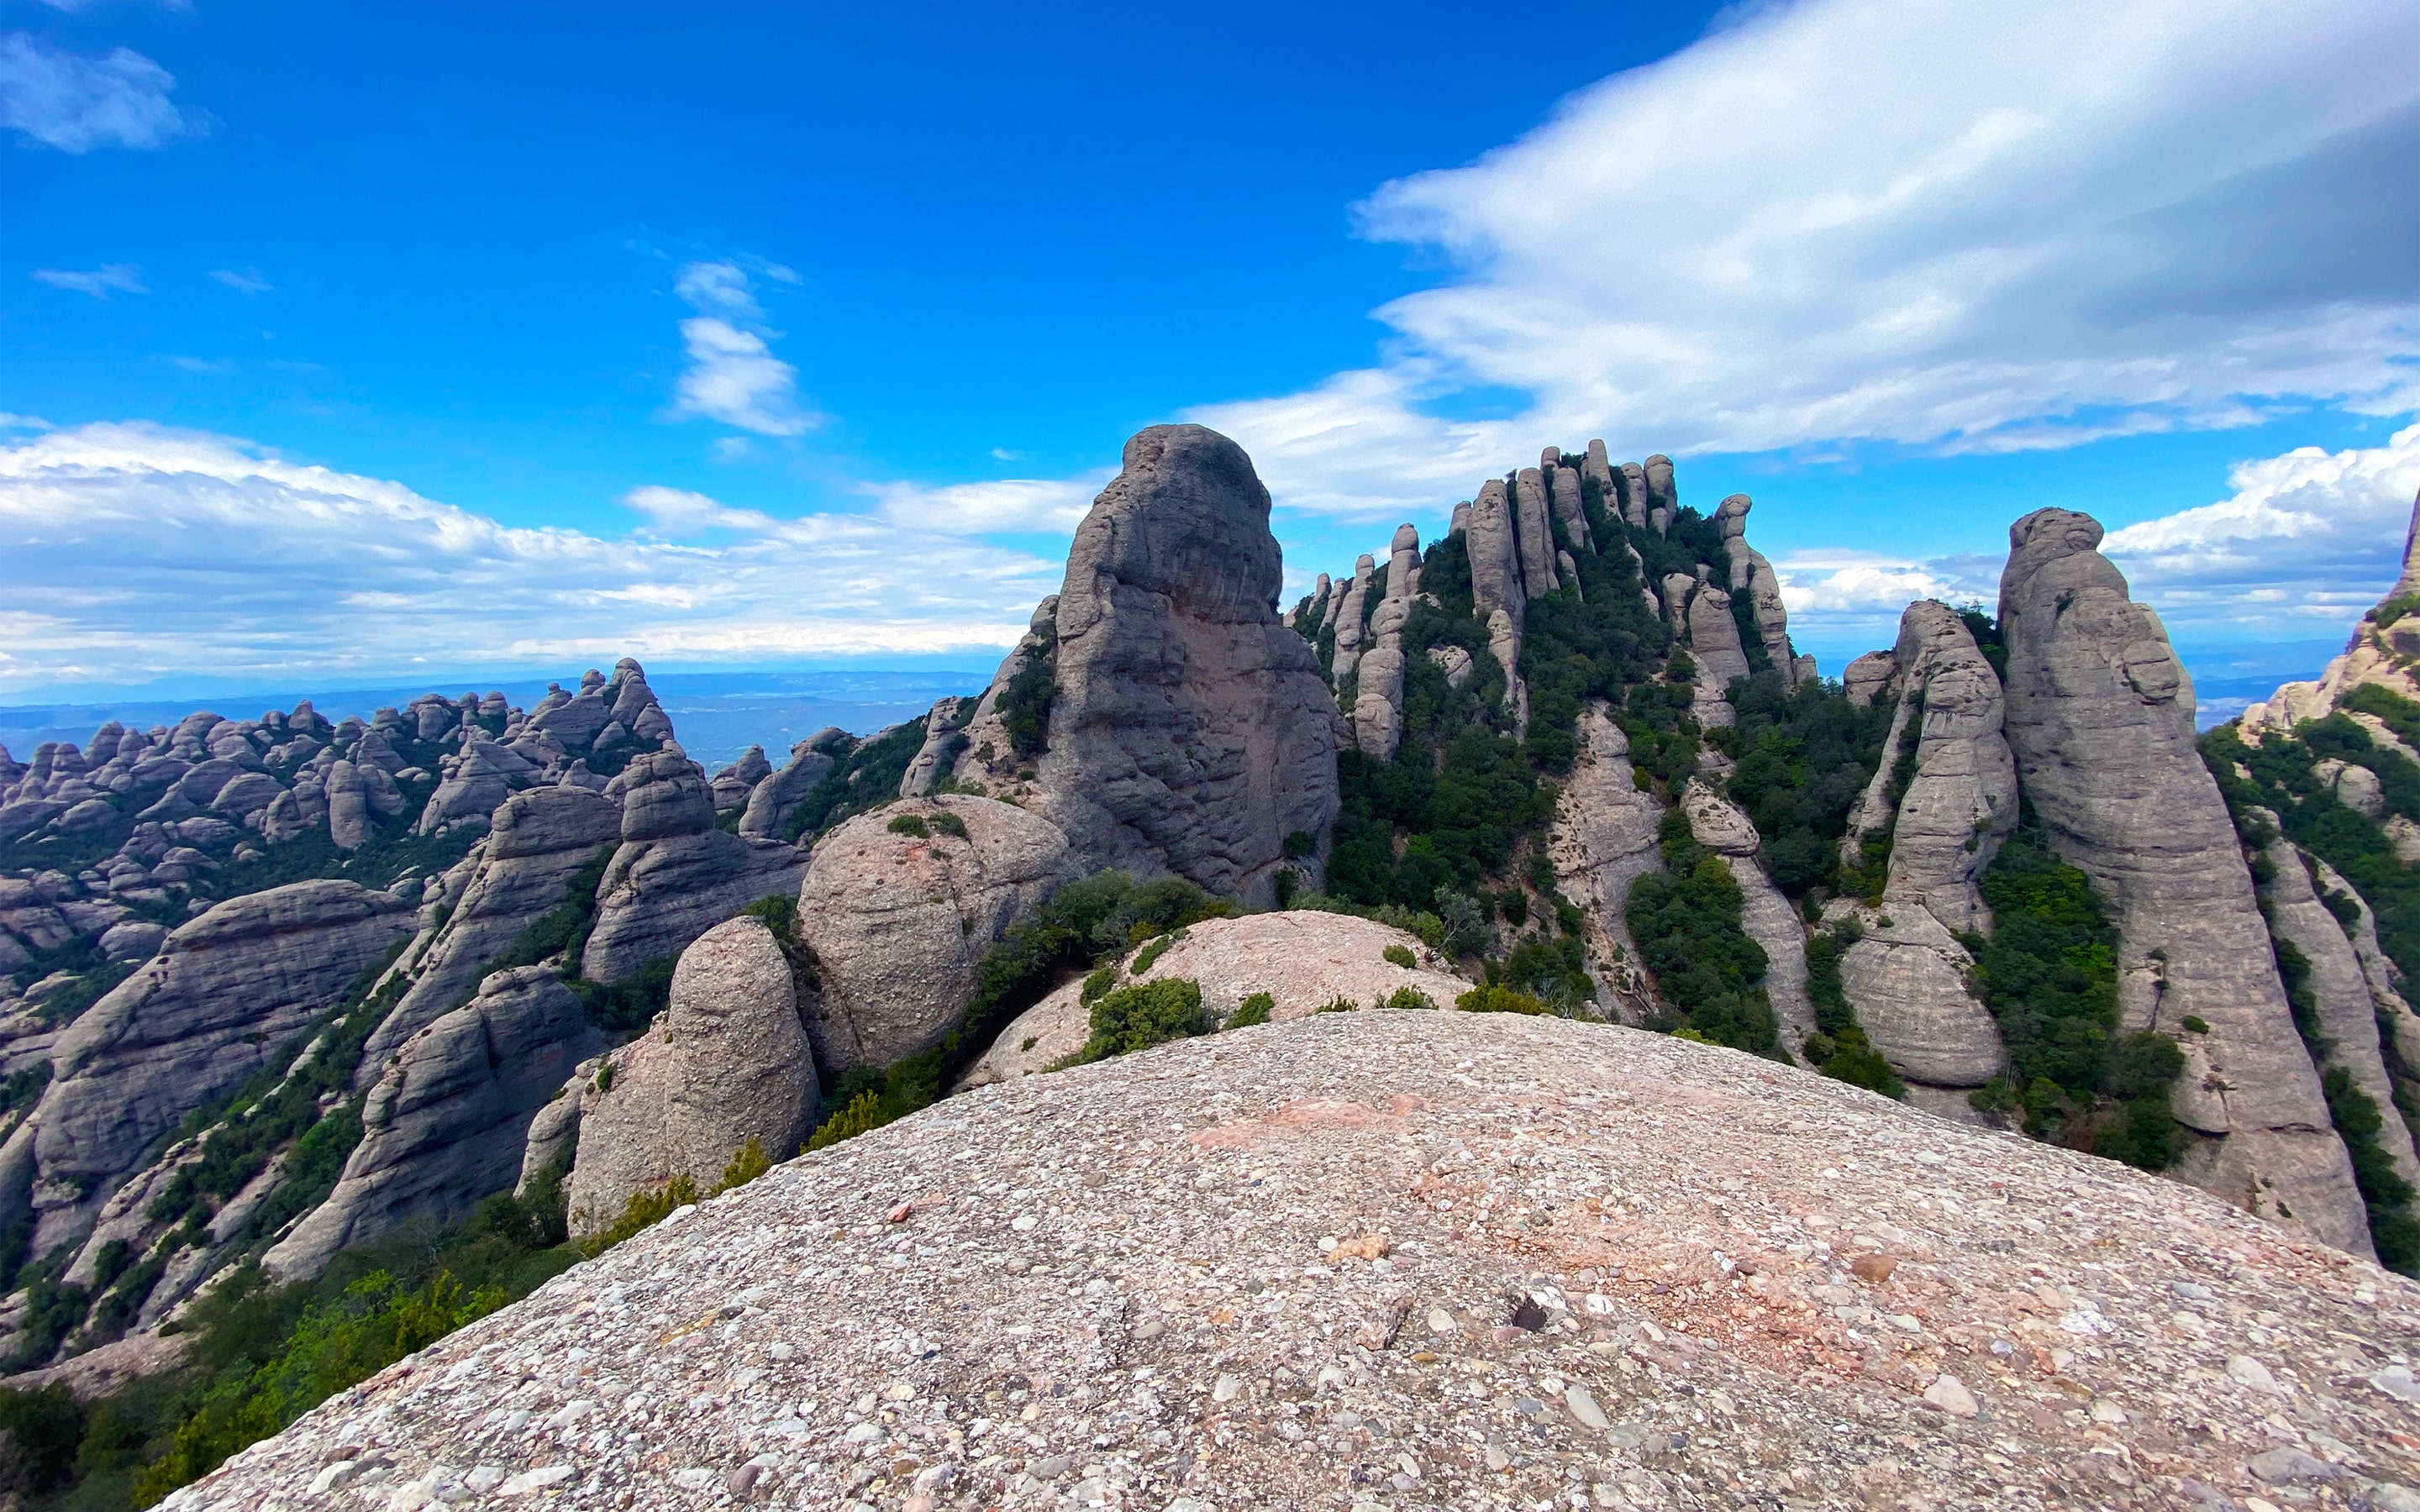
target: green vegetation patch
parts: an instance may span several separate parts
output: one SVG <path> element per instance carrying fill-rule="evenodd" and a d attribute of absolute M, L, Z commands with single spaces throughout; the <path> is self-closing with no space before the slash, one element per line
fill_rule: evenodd
<path fill-rule="evenodd" d="M 1730 689 L 1739 723 L 1732 729 L 1707 732 L 1705 741 L 1733 757 L 1737 764 L 1727 782 L 1728 796 L 1747 813 L 1761 836 L 1764 861 L 1777 887 L 1795 900 L 1821 885 L 1841 890 L 1838 877 L 1840 841 L 1880 762 L 1893 711 L 1888 702 L 1854 706 L 1838 682 L 1812 681 L 1787 687 L 1779 671 L 1759 673 Z M 1907 772 L 1898 779 L 1902 790 L 1913 772 L 1915 741 L 1904 742 Z"/>
<path fill-rule="evenodd" d="M 1787 1062 L 1789 1057 L 1779 1042 L 1777 1018 L 1762 983 L 1770 964 L 1765 951 L 1744 931 L 1741 889 L 1722 858 L 1697 842 L 1685 813 L 1677 808 L 1664 815 L 1658 835 L 1667 871 L 1639 877 L 1634 885 L 1625 908 L 1628 925 L 1669 1010 L 1653 1026 L 1670 1032 L 1685 1028 L 1704 1040 Z"/>

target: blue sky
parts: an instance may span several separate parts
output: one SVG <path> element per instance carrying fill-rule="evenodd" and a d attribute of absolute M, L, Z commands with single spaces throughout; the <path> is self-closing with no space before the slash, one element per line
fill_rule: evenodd
<path fill-rule="evenodd" d="M 0 696 L 214 674 L 282 682 L 555 668 L 634 652 L 658 666 L 737 667 L 927 657 L 984 665 L 1055 582 L 1067 532 L 1140 425 L 1191 417 L 1236 434 L 1270 482 L 1294 586 L 1380 546 L 1400 518 L 1432 532 L 1482 477 L 1602 435 L 1619 456 L 1676 455 L 1684 499 L 1756 496 L 1752 536 L 1791 578 L 1795 629 L 1830 665 L 1881 640 L 1909 596 L 1990 597 L 2009 519 L 2045 502 L 2087 509 L 2118 532 L 2112 548 L 2196 656 L 2335 639 L 2392 579 L 2420 471 L 2419 22 L 2396 3 L 2037 5 L 2008 16 L 1913 0 L 1730 7 L 1055 8 L 546 6 L 386 8 L 0 0 Z"/>

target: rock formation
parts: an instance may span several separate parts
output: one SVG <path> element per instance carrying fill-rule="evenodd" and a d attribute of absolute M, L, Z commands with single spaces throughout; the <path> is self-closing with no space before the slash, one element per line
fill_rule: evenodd
<path fill-rule="evenodd" d="M 1341 686 L 1345 679 L 1355 676 L 1367 634 L 1368 594 L 1375 574 L 1374 557 L 1365 553 L 1357 559 L 1354 578 L 1342 595 L 1336 622 L 1331 671 L 1334 680 Z"/>
<path fill-rule="evenodd" d="M 1122 474 L 1104 490 L 1076 534 L 1055 615 L 1048 732 L 1032 806 L 1059 826 L 1086 868 L 1119 867 L 1138 876 L 1174 872 L 1215 892 L 1264 903 L 1271 896 L 1289 834 L 1324 835 L 1337 809 L 1334 757 L 1347 732 L 1309 644 L 1279 623 L 1274 605 L 1281 575 L 1279 548 L 1268 529 L 1269 499 L 1240 447 L 1200 425 L 1153 426 L 1126 443 Z"/>
<path fill-rule="evenodd" d="M 993 939 L 1084 870 L 1057 826 L 1035 813 L 995 800 L 954 795 L 904 803 L 845 822 L 818 843 L 799 893 L 799 937 L 816 964 L 821 1001 L 808 1005 L 808 1031 L 819 1059 L 828 1067 L 884 1066 L 933 1046 L 956 1026 L 975 989 L 977 965 Z M 965 830 L 956 834 L 937 820 L 948 820 Z"/>
<path fill-rule="evenodd" d="M 620 843 L 598 887 L 596 920 L 582 958 L 582 974 L 597 981 L 613 982 L 651 961 L 673 955 L 711 926 L 762 897 L 795 892 L 808 859 L 798 847 L 772 841 L 751 840 L 718 829 L 703 771 L 675 748 L 633 761 L 607 792 L 621 803 Z"/>
<path fill-rule="evenodd" d="M 1761 838 L 1747 815 L 1700 779 L 1691 778 L 1680 800 L 1698 843 L 1718 856 L 1738 885 L 1742 895 L 1742 928 L 1768 955 L 1768 970 L 1762 984 L 1774 1009 L 1784 1045 L 1796 1055 L 1816 1027 L 1808 982 L 1804 929 L 1793 907 L 1765 873 L 1758 859 Z"/>
<path fill-rule="evenodd" d="M 2269 699 L 2247 708 L 2239 720 L 2246 739 L 2257 743 L 2265 731 L 2289 732 L 2300 722 L 2324 717 L 2334 712 L 2346 693 L 2363 685 L 2378 685 L 2407 699 L 2420 701 L 2420 618 L 2412 614 L 2420 605 L 2420 499 L 2416 499 L 2399 579 L 2382 601 L 2364 617 L 2343 653 L 2332 660 L 2317 682 L 2290 682 L 2280 687 Z M 2375 721 L 2356 714 L 2356 721 L 2374 726 Z"/>
<path fill-rule="evenodd" d="M 446 917 L 409 966 L 410 986 L 365 1043 L 359 1076 L 363 1088 L 374 1084 L 396 1049 L 440 1015 L 465 1003 L 483 977 L 529 925 L 566 902 L 566 885 L 600 850 L 617 841 L 624 816 L 613 801 L 577 787 L 537 788 L 508 798 L 495 812 L 489 833 L 470 859 L 471 869 Z"/>
<path fill-rule="evenodd" d="M 1998 613 L 2009 648 L 2006 728 L 2024 789 L 2058 854 L 2091 878 L 2120 930 L 2119 982 L 2126 1027 L 2174 1029 L 2188 1014 L 2209 1025 L 2208 1035 L 2195 1035 L 2174 1099 L 2178 1120 L 2208 1137 L 2182 1167 L 2189 1179 L 2256 1211 L 2281 1215 L 2338 1248 L 2369 1253 L 2366 1219 L 2344 1148 L 2333 1129 L 2315 1072 L 2295 1031 L 2248 872 L 2223 801 L 2195 746 L 2192 688 L 2154 612 L 2131 601 L 2123 576 L 2097 551 L 2102 529 L 2087 516 L 2045 508 L 2015 523 Z"/>
<path fill-rule="evenodd" d="M 1186 1041 L 1106 1064 L 989 1088 L 813 1156 L 655 1228 L 324 1405 L 168 1502 L 168 1510 L 483 1501 L 659 1507 L 892 1505 L 1278 1508 L 1377 1504 L 1646 1506 L 2040 1506 L 2411 1504 L 2410 1356 L 2420 1351 L 2420 1297 L 2409 1283 L 2284 1235 L 2181 1185 L 2055 1149 L 1956 1128 L 1844 1086 L 1716 1049 L 1597 1025 L 1450 1013 L 1343 1013 Z"/>
<path fill-rule="evenodd" d="M 817 1092 L 814 1066 L 799 1021 L 789 962 L 764 923 L 743 916 L 711 929 L 685 950 L 674 976 L 669 1008 L 646 1031 L 585 1072 L 566 1092 L 578 1108 L 577 1153 L 566 1192 L 576 1231 L 603 1227 L 620 1215 L 631 1195 L 686 1176 L 700 1193 L 710 1191 L 731 1160 L 753 1139 L 774 1162 L 794 1155 L 806 1134 Z M 535 1127 L 524 1167 L 557 1157 L 540 1150 Z"/>
<path fill-rule="evenodd" d="M 1513 515 L 1525 594 L 1533 600 L 1559 588 L 1555 558 L 1556 548 L 1551 531 L 1545 487 L 1539 470 L 1529 469 L 1519 471 L 1513 486 Z"/>
<path fill-rule="evenodd" d="M 837 749 L 845 750 L 848 737 L 837 728 L 829 727 L 792 746 L 789 764 L 764 778 L 751 790 L 738 829 L 741 838 L 752 840 L 783 840 L 787 822 L 799 805 L 831 769 Z"/>
<path fill-rule="evenodd" d="M 1954 934 L 1988 932 L 1991 922 L 1976 883 L 2018 819 L 2016 769 L 2004 734 L 2002 684 L 1957 612 L 1935 601 L 1920 601 L 1905 610 L 1886 681 L 1877 687 L 1899 700 L 1878 767 L 1842 846 L 1854 865 L 1868 834 L 1890 829 L 1891 848 L 1880 906 L 1860 910 L 1837 903 L 1832 913 L 1857 912 L 1865 933 L 1843 953 L 1843 988 L 1873 1046 L 1911 1083 L 1911 1098 L 1949 1117 L 1971 1117 L 1962 1090 L 1982 1086 L 2006 1066 L 1998 1026 L 1965 984 L 1974 963 Z M 1915 760 L 1894 807 L 1891 794 L 1911 739 Z"/>
<path fill-rule="evenodd" d="M 1398 528 L 1391 545 L 1385 596 L 1371 617 L 1370 631 L 1373 645 L 1358 663 L 1358 691 L 1352 714 L 1356 742 L 1364 752 L 1382 761 L 1392 756 L 1400 740 L 1404 696 L 1404 656 L 1401 632 L 1410 614 L 1419 574 L 1419 549 L 1418 529 L 1407 523 Z"/>
<path fill-rule="evenodd" d="M 1405 988 L 1446 1010 L 1472 986 L 1418 937 L 1372 920 L 1321 912 L 1284 912 L 1204 921 L 1189 926 L 1165 946 L 1145 945 L 1123 958 L 1115 985 L 1121 988 L 1159 980 L 1190 980 L 1200 987 L 1203 1008 L 1223 1023 L 1253 994 L 1268 995 L 1270 1022 L 1286 1023 L 1344 1004 L 1359 1009 L 1380 1009 Z M 959 1090 L 1042 1072 L 1083 1047 L 1091 1032 L 1081 980 L 1068 982 L 1013 1022 L 985 1057 L 961 1075 Z M 1406 966 L 1385 958 L 1388 949 L 1410 953 L 1416 964 Z M 1129 969 L 1143 949 L 1155 954 L 1140 973 Z"/>
<path fill-rule="evenodd" d="M 1581 755 L 1559 797 L 1550 849 L 1561 892 L 1582 907 L 1590 950 L 1590 973 L 1601 986 L 1600 1005 L 1627 1022 L 1643 1023 L 1652 1012 L 1652 991 L 1642 972 L 1625 913 L 1631 888 L 1638 878 L 1664 870 L 1657 831 L 1665 809 L 1652 793 L 1640 790 L 1631 760 L 1629 739 L 1605 705 L 1591 702 L 1581 713 Z"/>
<path fill-rule="evenodd" d="M 411 929 L 411 910 L 391 897 L 346 881 L 295 883 L 223 903 L 171 933 L 154 958 L 77 1019 L 51 1051 L 56 1072 L 32 1115 L 34 1253 L 40 1254 L 80 1229 L 117 1183 L 136 1169 L 147 1148 L 195 1108 L 260 1068 Z M 0 1211 L 0 1227 L 19 1215 Z"/>
<path fill-rule="evenodd" d="M 411 1219 L 458 1220 L 488 1195 L 512 1185 L 519 1172 L 529 1122 L 578 1063 L 603 1049 L 603 1038 L 583 1017 L 579 1001 L 551 969 L 524 966 L 490 976 L 471 1003 L 442 1015 L 406 1042 L 363 1103 L 363 1134 L 332 1195 L 263 1257 L 263 1267 L 284 1279 L 318 1275 L 339 1249 L 392 1232 Z"/>
<path fill-rule="evenodd" d="M 1769 562 L 1745 540 L 1745 521 L 1753 503 L 1745 493 L 1727 497 L 1718 507 L 1714 518 L 1730 558 L 1729 590 L 1732 596 L 1748 594 L 1760 640 L 1771 662 L 1792 683 L 1798 680 L 1796 659 L 1788 635 L 1786 611 L 1778 580 Z"/>
<path fill-rule="evenodd" d="M 905 772 L 899 789 L 900 796 L 915 797 L 930 794 L 938 781 L 954 771 L 957 755 L 969 743 L 963 730 L 981 704 L 978 698 L 946 697 L 936 702 L 927 715 L 925 740 Z"/>

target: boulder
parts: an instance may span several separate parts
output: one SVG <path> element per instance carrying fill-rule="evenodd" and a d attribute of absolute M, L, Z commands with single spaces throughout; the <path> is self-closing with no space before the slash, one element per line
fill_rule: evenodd
<path fill-rule="evenodd" d="M 1998 606 L 2009 653 L 2005 726 L 2024 789 L 2057 854 L 2089 876 L 2120 933 L 2118 973 L 2125 1026 L 2174 1030 L 2190 1014 L 2211 1026 L 2192 1049 L 2204 1058 L 2179 1079 L 2174 1106 L 2180 1121 L 2209 1137 L 2187 1156 L 2180 1174 L 2245 1208 L 2292 1223 L 2325 1242 L 2364 1255 L 2370 1250 L 2365 1209 L 2319 1090 L 2319 1076 L 2294 1027 L 2248 871 L 2225 804 L 2195 747 L 2193 689 L 2154 611 L 2131 600 L 2124 576 L 2097 550 L 2103 531 L 2090 517 L 2052 507 L 2015 523 Z"/>
<path fill-rule="evenodd" d="M 1345 737 L 1344 723 L 1308 643 L 1278 623 L 1274 605 L 1282 572 L 1278 546 L 1268 528 L 1270 500 L 1240 446 L 1199 425 L 1153 426 L 1127 442 L 1122 473 L 1100 495 L 1075 537 L 1056 613 L 1055 693 L 1033 806 L 1060 827 L 1088 870 L 1115 865 L 1138 876 L 1174 872 L 1217 893 L 1267 902 L 1292 833 L 1325 834 L 1338 808 L 1335 753 Z"/>
<path fill-rule="evenodd" d="M 611 1054 L 580 1095 L 578 1150 L 566 1194 L 576 1231 L 605 1227 L 621 1214 L 630 1196 L 685 1175 L 701 1194 L 710 1191 L 728 1164 L 752 1139 L 778 1164 L 798 1152 L 817 1100 L 815 1071 L 797 1010 L 790 963 L 762 920 L 743 916 L 711 929 L 684 951 L 674 977 L 668 1009 L 640 1039 Z"/>
<path fill-rule="evenodd" d="M 1161 980 L 1193 980 L 1200 986 L 1203 1007 L 1222 1021 L 1232 1016 L 1249 995 L 1266 993 L 1273 1000 L 1269 1017 L 1275 1024 L 1302 1019 L 1342 1001 L 1360 1010 L 1382 1007 L 1403 988 L 1420 993 L 1438 1010 L 1449 1010 L 1472 984 L 1455 973 L 1452 964 L 1412 934 L 1372 920 L 1311 911 L 1287 911 L 1202 921 L 1178 932 L 1140 974 L 1126 967 L 1148 944 L 1124 956 L 1116 985 L 1121 988 Z M 1017 1018 L 956 1084 L 959 1090 L 1042 1072 L 1082 1047 L 1090 1034 L 1091 1009 L 1081 1001 L 1082 981 L 1070 981 Z M 1411 952 L 1415 964 L 1406 967 L 1385 958 L 1389 949 Z"/>
<path fill-rule="evenodd" d="M 1894 652 L 1886 650 L 1867 653 L 1852 660 L 1844 670 L 1842 679 L 1845 695 L 1851 703 L 1860 707 L 1869 706 L 1878 698 L 1896 696 L 1897 665 Z"/>
<path fill-rule="evenodd" d="M 1732 681 L 1750 675 L 1730 594 L 1711 584 L 1701 584 L 1690 597 L 1687 609 L 1690 652 L 1698 663 L 1699 685 L 1717 695 L 1725 692 Z"/>
<path fill-rule="evenodd" d="M 1730 565 L 1729 589 L 1733 595 L 1748 594 L 1760 639 L 1773 665 L 1794 683 L 1797 669 L 1787 629 L 1787 613 L 1776 577 L 1769 562 L 1745 539 L 1745 522 L 1753 503 L 1747 495 L 1736 493 L 1725 499 L 1716 510 L 1715 523 L 1726 547 Z"/>
<path fill-rule="evenodd" d="M 772 772 L 761 746 L 752 746 L 735 762 L 714 775 L 708 784 L 715 812 L 720 815 L 743 809 L 755 786 Z"/>
<path fill-rule="evenodd" d="M 168 934 L 158 953 L 77 1019 L 54 1047 L 56 1074 L 33 1115 L 41 1187 L 35 1253 L 40 1254 L 76 1231 L 158 1138 L 215 1095 L 260 1069 L 411 929 L 412 914 L 400 901 L 346 881 L 318 880 L 292 884 L 222 903 Z"/>
<path fill-rule="evenodd" d="M 1642 470 L 1646 506 L 1651 521 L 1659 511 L 1666 517 L 1667 523 L 1677 512 L 1679 505 L 1672 460 L 1658 453 L 1646 457 Z M 1664 527 L 1657 527 L 1660 535 Z"/>
<path fill-rule="evenodd" d="M 262 1257 L 263 1268 L 287 1280 L 317 1276 L 339 1249 L 384 1236 L 416 1217 L 449 1223 L 466 1216 L 484 1197 L 515 1185 L 530 1123 L 577 1064 L 603 1048 L 603 1036 L 584 1019 L 578 999 L 550 968 L 532 966 L 499 972 L 487 979 L 471 1003 L 443 1015 L 406 1041 L 367 1095 L 362 1110 L 363 1134 L 330 1196 Z"/>
<path fill-rule="evenodd" d="M 808 1033 L 826 1067 L 884 1066 L 931 1047 L 956 1026 L 974 992 L 976 966 L 1001 932 L 1082 872 L 1057 825 L 1025 810 L 990 799 L 953 795 L 908 802 L 848 820 L 819 841 L 799 893 L 799 938 L 813 956 L 822 995 L 808 1011 Z M 944 814 L 965 825 L 964 839 L 931 825 Z M 910 818 L 927 830 L 921 836 L 890 827 Z"/>
<path fill-rule="evenodd" d="M 1343 594 L 1335 626 L 1330 678 L 1340 688 L 1346 678 L 1355 675 L 1365 639 L 1365 625 L 1369 608 L 1368 594 L 1375 571 L 1374 558 L 1366 552 L 1357 559 L 1352 582 Z"/>
<path fill-rule="evenodd" d="M 845 751 L 849 737 L 835 727 L 829 727 L 792 746 L 790 761 L 781 769 L 765 778 L 751 790 L 739 826 L 738 834 L 747 839 L 778 840 L 784 838 L 789 817 L 834 764 L 833 746 Z"/>
<path fill-rule="evenodd" d="M 1633 462 L 1622 464 L 1620 470 L 1621 480 L 1622 514 L 1626 523 L 1636 529 L 1648 529 L 1650 523 L 1647 512 L 1647 486 L 1642 464 Z"/>
<path fill-rule="evenodd" d="M 365 1088 L 375 1082 L 403 1042 L 443 1013 L 463 1005 L 496 962 L 533 922 L 566 902 L 566 884 L 606 846 L 615 844 L 622 818 L 613 804 L 603 796 L 575 787 L 550 786 L 515 795 L 497 809 L 490 832 L 480 843 L 448 914 L 411 964 L 410 986 L 365 1042 L 356 1082 Z"/>

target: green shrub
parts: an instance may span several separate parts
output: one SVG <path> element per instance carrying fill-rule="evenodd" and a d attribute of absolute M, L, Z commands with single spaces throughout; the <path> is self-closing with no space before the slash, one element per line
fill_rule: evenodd
<path fill-rule="evenodd" d="M 1068 1058 L 1066 1065 L 1089 1064 L 1171 1041 L 1211 1033 L 1218 1027 L 1215 1017 L 1203 1009 L 1199 983 L 1186 979 L 1165 979 L 1110 993 L 1091 1007 L 1091 1033 L 1084 1046 Z"/>
<path fill-rule="evenodd" d="M 1905 1097 L 1903 1080 L 1870 1042 L 1845 995 L 1840 973 L 1841 959 L 1848 948 L 1862 936 L 1862 925 L 1853 917 L 1815 934 L 1807 946 L 1809 991 L 1818 1028 L 1804 1046 L 1806 1058 L 1824 1074 L 1898 1100 Z"/>
<path fill-rule="evenodd" d="M 1113 988 L 1119 977 L 1119 966 L 1113 962 L 1094 970 L 1085 978 L 1079 990 L 1079 1003 L 1088 1008 Z"/>
<path fill-rule="evenodd" d="M 1382 953 L 1384 961 L 1405 969 L 1417 969 L 1417 959 L 1410 949 L 1398 944 L 1386 947 Z"/>
<path fill-rule="evenodd" d="M 929 821 L 933 831 L 963 841 L 970 840 L 968 827 L 963 818 L 955 813 L 944 810 L 931 816 Z"/>
<path fill-rule="evenodd" d="M 1387 1009 L 1401 1011 L 1435 1011 L 1437 1006 L 1434 999 L 1417 988 L 1407 985 L 1396 988 L 1381 1006 Z"/>
<path fill-rule="evenodd" d="M 1893 710 L 1888 703 L 1853 706 L 1839 684 L 1810 681 L 1789 687 L 1780 670 L 1758 673 L 1732 690 L 1739 725 L 1728 734 L 1738 764 L 1725 783 L 1729 796 L 1747 813 L 1761 836 L 1766 868 L 1783 892 L 1795 899 L 1820 885 L 1835 885 L 1839 863 L 1839 841 L 1879 763 Z M 1901 789 L 1911 775 L 1916 743 L 1903 741 L 1909 772 L 1898 776 Z M 1734 607 L 1750 604 L 1744 594 Z"/>
<path fill-rule="evenodd" d="M 1686 1026 L 1712 1041 L 1786 1061 L 1778 1037 L 1778 1022 L 1762 983 L 1770 963 L 1764 951 L 1744 930 L 1740 888 L 1721 858 L 1696 842 L 1686 814 L 1676 808 L 1664 816 L 1658 832 L 1667 872 L 1640 876 L 1634 885 L 1624 912 L 1639 952 L 1671 1012 L 1654 1026 L 1669 1031 Z"/>
<path fill-rule="evenodd" d="M 2322 1089 L 2334 1122 L 2350 1155 L 2357 1185 L 2366 1204 L 2373 1242 L 2381 1265 L 2409 1276 L 2420 1270 L 2420 1220 L 2413 1215 L 2414 1188 L 2398 1174 L 2380 1136 L 2384 1128 L 2384 1117 L 2373 1099 L 2361 1089 L 2347 1067 L 2329 1067 L 2322 1078 Z"/>
<path fill-rule="evenodd" d="M 678 1209 L 694 1203 L 698 1196 L 692 1180 L 683 1173 L 663 1183 L 632 1193 L 627 1201 L 623 1211 L 605 1227 L 583 1235 L 579 1244 L 582 1254 L 592 1258 L 661 1221 Z"/>
<path fill-rule="evenodd" d="M 805 1149 L 811 1151 L 823 1149 L 843 1140 L 872 1130 L 892 1120 L 885 1113 L 879 1093 L 870 1088 L 857 1094 L 815 1129 L 806 1142 Z"/>
<path fill-rule="evenodd" d="M 886 827 L 890 832 L 923 839 L 930 838 L 930 830 L 923 818 L 905 814 L 892 818 Z"/>
<path fill-rule="evenodd" d="M 1005 687 L 995 706 L 1016 757 L 1029 761 L 1036 757 L 1047 748 L 1050 711 L 1057 691 L 1048 650 L 1033 655 Z"/>
<path fill-rule="evenodd" d="M 1269 1024 L 1275 1005 L 1273 995 L 1265 992 L 1252 994 L 1245 997 L 1233 1014 L 1230 1016 L 1225 1026 L 1231 1029 Z"/>
<path fill-rule="evenodd" d="M 1453 1004 L 1457 1011 L 1467 1012 L 1503 1012 L 1534 1016 L 1550 1014 L 1551 1011 L 1544 1003 L 1530 995 L 1498 985 L 1481 984 L 1461 995 Z"/>

